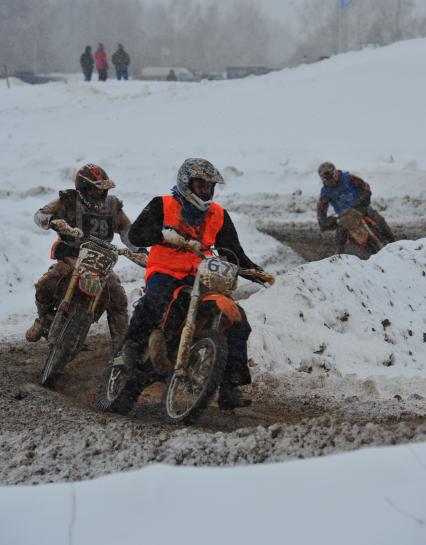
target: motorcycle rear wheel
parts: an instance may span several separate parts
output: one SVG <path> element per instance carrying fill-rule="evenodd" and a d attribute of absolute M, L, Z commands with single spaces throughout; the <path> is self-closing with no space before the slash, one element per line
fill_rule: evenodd
<path fill-rule="evenodd" d="M 72 311 L 68 316 L 64 315 L 63 311 L 59 309 L 52 324 L 51 328 L 59 321 L 63 321 L 60 331 L 56 338 L 51 342 L 49 342 L 48 352 L 41 374 L 41 384 L 50 388 L 54 388 L 57 380 L 63 371 L 66 365 L 74 356 L 83 344 L 92 323 L 92 315 L 88 313 L 87 308 L 81 305 L 76 305 Z"/>
<path fill-rule="evenodd" d="M 222 381 L 223 375 L 227 360 L 228 349 L 226 337 L 220 332 L 213 330 L 205 330 L 195 338 L 191 348 L 187 373 L 184 379 L 178 377 L 173 373 L 166 384 L 163 394 L 162 406 L 164 419 L 168 422 L 189 424 L 196 420 L 207 406 L 214 393 Z"/>

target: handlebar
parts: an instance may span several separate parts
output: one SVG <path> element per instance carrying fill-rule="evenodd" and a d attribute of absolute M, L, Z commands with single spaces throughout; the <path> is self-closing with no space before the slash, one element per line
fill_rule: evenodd
<path fill-rule="evenodd" d="M 119 256 L 123 256 L 127 258 L 137 265 L 144 267 L 146 266 L 146 259 L 142 261 L 141 257 L 142 255 L 146 257 L 146 254 L 135 252 L 133 252 L 127 248 L 119 248 L 107 241 L 98 238 L 92 235 L 90 235 L 82 239 L 82 243 L 87 242 L 92 242 L 111 251 L 116 252 Z M 145 263 L 142 262 L 145 261 Z"/>
<path fill-rule="evenodd" d="M 271 285 L 273 285 L 275 281 L 275 276 L 270 273 L 265 272 L 267 271 L 260 271 L 256 269 L 240 269 L 239 272 L 240 275 L 249 276 L 251 276 L 263 282 L 265 282 Z"/>

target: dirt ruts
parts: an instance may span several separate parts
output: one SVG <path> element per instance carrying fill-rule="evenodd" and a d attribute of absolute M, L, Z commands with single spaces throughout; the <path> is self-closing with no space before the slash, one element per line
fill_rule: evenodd
<path fill-rule="evenodd" d="M 399 394 L 387 399 L 376 395 L 374 387 L 367 381 L 356 386 L 361 394 L 326 391 L 321 385 L 324 379 L 301 374 L 281 380 L 274 377 L 256 375 L 253 392 L 254 402 L 251 407 L 233 412 L 220 412 L 215 401 L 192 427 L 172 426 L 163 423 L 160 416 L 161 385 L 155 385 L 146 391 L 129 417 L 105 414 L 96 410 L 96 396 L 101 373 L 109 354 L 110 347 L 107 335 L 96 335 L 89 338 L 87 347 L 66 369 L 54 392 L 39 386 L 39 375 L 46 350 L 46 343 L 4 343 L 0 345 L 0 484 L 37 483 L 84 479 L 116 471 L 139 467 L 154 462 L 195 465 L 226 465 L 271 462 L 328 454 L 372 445 L 385 445 L 426 439 L 426 399 L 420 395 L 412 399 L 403 399 Z M 332 234 L 320 235 L 315 225 L 284 224 L 267 231 L 287 243 L 307 259 L 326 257 L 333 250 Z M 403 232 L 409 239 L 425 235 L 424 224 L 395 228 L 400 237 Z"/>

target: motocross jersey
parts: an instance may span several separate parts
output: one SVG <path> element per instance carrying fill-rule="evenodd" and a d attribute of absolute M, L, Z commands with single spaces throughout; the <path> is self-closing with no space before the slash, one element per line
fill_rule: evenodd
<path fill-rule="evenodd" d="M 63 219 L 72 227 L 76 227 L 82 230 L 86 237 L 91 235 L 109 242 L 113 239 L 114 233 L 119 232 L 124 244 L 130 248 L 135 249 L 128 239 L 128 231 L 130 227 L 130 221 L 122 209 L 122 203 L 117 197 L 108 195 L 102 206 L 97 209 L 90 208 L 84 204 L 76 190 L 59 191 L 59 198 L 38 210 L 34 216 L 35 224 L 44 229 L 49 229 L 51 221 L 55 219 Z M 52 249 L 52 258 L 56 259 L 67 256 L 77 256 L 81 240 L 70 236 L 58 233 L 59 240 L 54 245 Z"/>
<path fill-rule="evenodd" d="M 205 248 L 214 245 L 217 235 L 223 225 L 224 217 L 224 211 L 222 207 L 215 203 L 211 203 L 209 210 L 206 214 L 202 224 L 197 228 L 191 227 L 183 221 L 181 213 L 182 204 L 172 196 L 163 196 L 163 227 L 168 228 L 173 228 L 177 232 L 189 240 L 199 240 Z M 146 275 L 146 280 L 156 272 L 167 274 L 176 278 L 181 279 L 189 275 L 195 275 L 201 259 L 192 252 L 179 250 L 160 244 L 152 246 L 148 261 Z"/>

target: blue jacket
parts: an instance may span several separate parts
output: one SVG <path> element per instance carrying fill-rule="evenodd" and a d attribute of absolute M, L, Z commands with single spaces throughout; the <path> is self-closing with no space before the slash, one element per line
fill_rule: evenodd
<path fill-rule="evenodd" d="M 333 207 L 338 216 L 341 212 L 346 209 L 355 207 L 359 198 L 359 189 L 350 183 L 350 176 L 349 172 L 342 172 L 343 183 L 339 184 L 338 186 L 333 188 L 324 186 L 321 190 L 321 199 L 326 199 Z"/>

